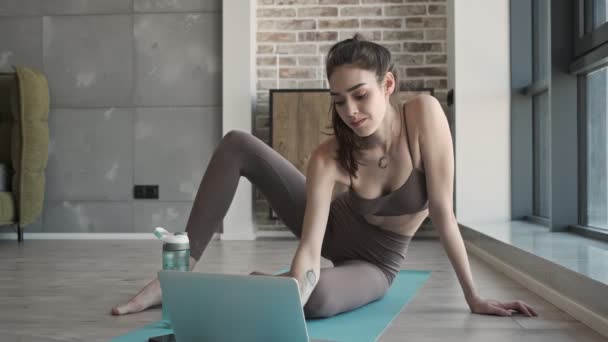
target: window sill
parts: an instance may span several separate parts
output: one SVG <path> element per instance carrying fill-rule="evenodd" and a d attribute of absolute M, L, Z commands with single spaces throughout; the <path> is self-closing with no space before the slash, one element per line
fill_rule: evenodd
<path fill-rule="evenodd" d="M 588 238 L 591 238 L 605 242 L 608 246 L 608 232 L 605 230 L 586 226 L 577 225 L 569 227 L 572 232 Z"/>
<path fill-rule="evenodd" d="M 506 223 L 462 224 L 467 228 L 483 234 L 536 256 L 566 268 L 602 283 L 608 286 L 608 242 L 597 240 L 569 232 L 551 232 L 549 228 L 543 225 L 524 221 L 511 221 Z"/>
<path fill-rule="evenodd" d="M 511 221 L 498 223 L 460 222 L 461 231 L 468 250 L 491 264 L 498 269 L 602 334 L 608 337 L 608 302 L 604 299 L 608 291 L 608 242 L 585 237 L 571 232 L 551 232 L 549 228 L 540 224 L 523 221 Z"/>

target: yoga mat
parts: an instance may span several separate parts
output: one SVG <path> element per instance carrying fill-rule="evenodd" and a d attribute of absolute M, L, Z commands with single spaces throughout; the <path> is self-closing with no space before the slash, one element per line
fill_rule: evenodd
<path fill-rule="evenodd" d="M 423 285 L 430 275 L 430 271 L 400 271 L 389 290 L 381 300 L 373 302 L 355 310 L 324 319 L 310 319 L 306 321 L 309 335 L 311 339 L 318 339 L 345 342 L 369 342 L 376 341 L 389 324 L 398 314 L 416 292 Z M 165 321 L 158 321 L 126 334 L 113 339 L 112 342 L 147 342 L 149 337 L 157 336 L 172 333 L 169 322 Z"/>

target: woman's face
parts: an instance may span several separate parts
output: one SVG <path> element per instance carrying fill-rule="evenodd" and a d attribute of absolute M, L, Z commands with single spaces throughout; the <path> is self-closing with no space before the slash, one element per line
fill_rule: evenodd
<path fill-rule="evenodd" d="M 330 93 L 334 105 L 337 112 L 346 125 L 352 129 L 359 137 L 366 137 L 374 133 L 378 128 L 382 122 L 390 105 L 389 101 L 389 97 L 394 88 L 394 79 L 391 73 L 387 73 L 384 84 L 378 84 L 375 73 L 370 71 L 361 69 L 350 65 L 338 66 L 329 77 Z"/>

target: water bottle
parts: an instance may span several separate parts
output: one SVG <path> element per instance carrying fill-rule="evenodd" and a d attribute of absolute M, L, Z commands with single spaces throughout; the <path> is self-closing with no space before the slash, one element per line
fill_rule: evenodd
<path fill-rule="evenodd" d="M 187 234 L 183 232 L 178 232 L 174 234 L 171 234 L 162 227 L 157 227 L 154 232 L 154 233 L 159 239 L 163 241 L 162 256 L 162 269 L 166 270 L 189 271 L 189 256 L 190 258 L 189 240 Z M 162 308 L 162 320 L 169 320 L 169 317 L 164 305 Z"/>

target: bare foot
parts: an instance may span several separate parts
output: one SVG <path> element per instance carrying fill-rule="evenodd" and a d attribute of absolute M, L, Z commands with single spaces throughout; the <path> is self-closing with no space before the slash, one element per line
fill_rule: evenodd
<path fill-rule="evenodd" d="M 153 306 L 161 304 L 161 289 L 159 280 L 156 278 L 149 283 L 126 304 L 112 308 L 111 313 L 113 315 L 122 315 L 140 312 L 145 310 Z M 197 260 L 190 256 L 189 259 L 189 270 L 192 271 L 197 263 Z"/>
<path fill-rule="evenodd" d="M 122 315 L 132 313 L 136 313 L 145 310 L 150 307 L 161 303 L 161 291 L 160 284 L 157 278 L 149 283 L 135 296 L 126 304 L 112 308 L 111 313 L 113 315 Z"/>

